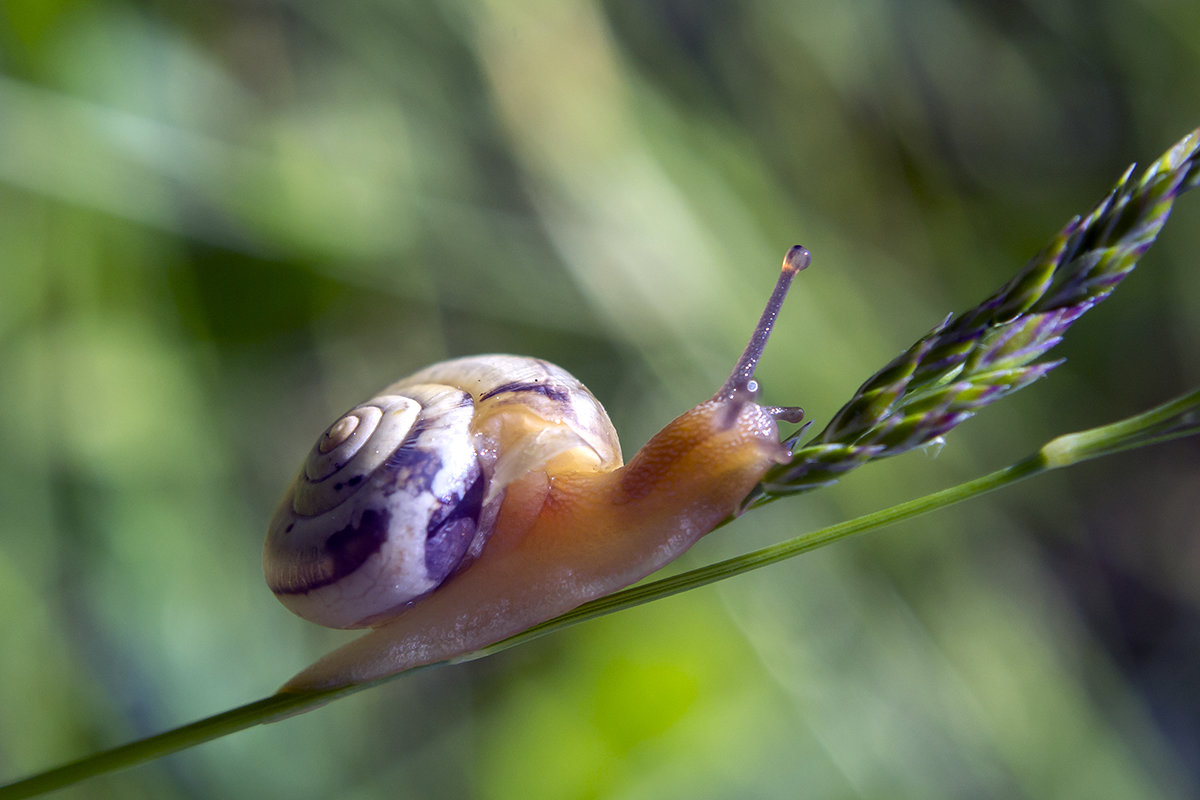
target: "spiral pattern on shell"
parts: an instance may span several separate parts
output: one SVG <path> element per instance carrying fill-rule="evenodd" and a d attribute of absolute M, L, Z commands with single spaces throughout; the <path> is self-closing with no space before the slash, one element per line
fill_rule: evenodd
<path fill-rule="evenodd" d="M 357 627 L 435 588 L 459 565 L 477 535 L 484 489 L 483 473 L 472 446 L 470 431 L 473 407 L 470 395 L 453 387 L 420 385 L 407 388 L 405 396 L 385 393 L 354 408 L 329 427 L 314 446 L 269 526 L 264 562 L 269 586 L 289 608 L 302 616 L 332 627 Z"/>
<path fill-rule="evenodd" d="M 600 404 L 571 374 L 547 362 L 512 356 L 483 356 L 438 363 L 390 386 L 379 395 L 347 411 L 318 438 L 270 524 L 264 551 L 264 570 L 268 584 L 284 605 L 300 616 L 330 627 L 359 627 L 375 624 L 433 589 L 479 554 L 490 533 L 506 484 L 564 453 L 582 454 L 581 462 L 601 471 L 621 465 L 617 436 Z"/>

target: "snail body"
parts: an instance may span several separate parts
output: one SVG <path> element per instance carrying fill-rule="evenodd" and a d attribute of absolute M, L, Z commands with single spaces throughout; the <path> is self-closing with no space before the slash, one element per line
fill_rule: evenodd
<path fill-rule="evenodd" d="M 792 277 L 809 262 L 806 249 L 793 247 L 751 343 L 718 394 L 675 419 L 623 465 L 618 439 L 600 403 L 567 371 L 537 359 L 500 355 L 470 357 L 438 363 L 394 384 L 337 420 L 318 440 L 271 522 L 263 553 L 268 584 L 286 606 L 303 617 L 331 627 L 372 627 L 371 631 L 330 654 L 289 681 L 282 690 L 301 691 L 359 683 L 476 650 L 637 581 L 671 561 L 732 514 L 769 468 L 790 458 L 779 438 L 776 420 L 799 421 L 800 409 L 761 406 L 755 400 L 754 368 Z"/>

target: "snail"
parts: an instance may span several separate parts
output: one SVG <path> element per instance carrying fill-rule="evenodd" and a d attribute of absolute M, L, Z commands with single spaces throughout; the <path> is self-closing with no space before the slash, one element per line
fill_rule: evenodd
<path fill-rule="evenodd" d="M 616 432 L 599 401 L 569 372 L 539 359 L 502 355 L 468 357 L 438 363 L 395 383 L 340 417 L 321 434 L 270 523 L 264 549 L 264 572 L 268 585 L 287 608 L 307 619 L 329 627 L 373 629 L 295 676 L 281 691 L 317 690 L 360 683 L 479 649 L 637 581 L 664 566 L 734 513 L 770 467 L 791 457 L 779 437 L 777 421 L 800 422 L 802 409 L 758 405 L 754 372 L 793 277 L 810 263 L 809 251 L 797 245 L 787 252 L 780 276 L 744 353 L 719 392 L 668 424 L 624 465 Z"/>

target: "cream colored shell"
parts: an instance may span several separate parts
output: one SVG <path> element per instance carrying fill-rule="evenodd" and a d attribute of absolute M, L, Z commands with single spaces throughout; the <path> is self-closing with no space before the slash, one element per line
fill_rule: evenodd
<path fill-rule="evenodd" d="M 618 438 L 602 406 L 580 382 L 563 369 L 538 359 L 492 354 L 453 360 L 433 365 L 391 385 L 339 418 L 319 437 L 270 524 L 264 552 L 264 570 L 268 584 L 286 606 L 304 618 L 332 627 L 361 627 L 380 623 L 433 589 L 479 554 L 490 535 L 505 486 L 532 470 L 545 469 L 554 459 L 569 459 L 574 469 L 612 470 L 622 465 Z"/>

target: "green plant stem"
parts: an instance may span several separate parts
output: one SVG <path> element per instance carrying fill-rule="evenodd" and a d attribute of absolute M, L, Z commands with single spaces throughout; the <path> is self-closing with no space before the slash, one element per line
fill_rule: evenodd
<path fill-rule="evenodd" d="M 0 796 L 6 799 L 30 797 L 64 787 L 98 775 L 116 771 L 183 750 L 210 740 L 263 723 L 290 711 L 300 711 L 314 704 L 319 698 L 281 695 L 277 694 L 183 726 L 91 755 L 0 788 Z"/>
<path fill-rule="evenodd" d="M 1144 413 L 1104 426 L 1058 437 L 1029 456 L 1009 466 L 965 483 L 695 570 L 640 584 L 585 604 L 561 616 L 482 649 L 441 663 L 459 663 L 485 657 L 589 620 L 706 585 L 770 565 L 866 531 L 873 530 L 966 500 L 1034 476 L 1095 458 L 1200 433 L 1200 388 Z M 315 692 L 283 692 L 169 731 L 106 750 L 0 788 L 0 800 L 30 797 L 148 761 L 260 724 L 272 722 L 314 709 L 331 701 L 414 672 L 410 670 L 371 682 Z"/>

